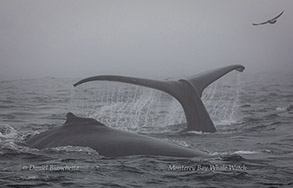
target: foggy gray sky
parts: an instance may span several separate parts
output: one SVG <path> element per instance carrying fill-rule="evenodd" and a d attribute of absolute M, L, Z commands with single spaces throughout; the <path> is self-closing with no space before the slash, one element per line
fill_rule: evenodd
<path fill-rule="evenodd" d="M 181 75 L 190 75 L 213 68 L 231 64 L 242 64 L 246 66 L 246 71 L 293 71 L 293 0 L 259 0 L 255 1 L 239 0 L 125 0 L 118 1 L 107 0 L 0 0 L 0 80 L 11 79 L 53 76 L 58 77 L 84 77 L 101 74 L 117 74 L 147 77 L 163 78 Z M 285 12 L 274 25 L 253 26 L 252 23 L 265 21 L 279 14 L 283 9 Z"/>

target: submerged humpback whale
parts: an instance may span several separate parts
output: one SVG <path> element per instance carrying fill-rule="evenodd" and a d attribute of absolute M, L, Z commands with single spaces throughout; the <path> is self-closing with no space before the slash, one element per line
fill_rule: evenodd
<path fill-rule="evenodd" d="M 190 131 L 213 132 L 216 132 L 216 129 L 201 99 L 202 94 L 204 89 L 210 84 L 224 75 L 228 73 L 233 70 L 241 72 L 245 69 L 243 65 L 232 65 L 216 69 L 189 77 L 183 79 L 172 81 L 162 81 L 147 79 L 132 77 L 123 76 L 107 75 L 95 76 L 83 79 L 78 82 L 74 85 L 75 87 L 81 84 L 92 81 L 111 81 L 122 82 L 137 85 L 148 87 L 155 89 L 160 90 L 169 94 L 177 99 L 182 106 L 184 111 L 187 123 L 187 130 Z"/>
<path fill-rule="evenodd" d="M 204 153 L 195 151 L 191 149 L 166 142 L 159 139 L 123 131 L 108 127 L 94 119 L 78 117 L 71 113 L 68 113 L 66 122 L 62 126 L 51 129 L 31 137 L 26 143 L 31 147 L 40 149 L 63 146 L 80 146 L 89 147 L 97 151 L 100 155 L 108 157 L 114 157 L 134 155 L 157 155 L 164 156 L 187 157 L 203 157 L 208 155 Z"/>

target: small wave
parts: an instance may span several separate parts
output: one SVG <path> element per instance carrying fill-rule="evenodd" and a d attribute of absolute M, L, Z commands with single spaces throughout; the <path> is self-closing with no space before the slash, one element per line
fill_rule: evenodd
<path fill-rule="evenodd" d="M 246 132 L 250 132 L 263 131 L 270 131 L 276 129 L 276 127 L 274 126 L 271 125 L 273 124 L 268 124 L 260 123 L 262 124 L 255 125 L 250 127 L 244 128 Z"/>
<path fill-rule="evenodd" d="M 272 92 L 267 95 L 269 96 L 279 96 L 279 94 Z"/>
<path fill-rule="evenodd" d="M 11 120 L 15 119 L 15 116 L 10 114 L 0 114 L 1 119 L 7 120 Z M 3 107 L 1 106 L 0 106 L 1 109 Z"/>
<path fill-rule="evenodd" d="M 240 151 L 228 152 L 215 152 L 211 154 L 212 156 L 217 155 L 223 156 L 236 155 L 242 154 L 246 155 L 250 155 L 260 153 L 256 151 L 252 151 L 238 150 Z"/>
<path fill-rule="evenodd" d="M 20 143 L 16 143 L 13 141 L 4 141 L 6 142 L 1 142 L 0 146 L 0 150 L 3 151 L 7 151 L 2 153 L 6 153 L 8 151 L 16 154 L 17 153 L 21 154 L 24 153 L 30 153 L 32 151 L 37 151 L 37 149 L 30 148 L 25 145 L 26 144 Z"/>
<path fill-rule="evenodd" d="M 262 153 L 273 153 L 273 151 L 268 149 L 264 150 L 263 149 Z"/>
<path fill-rule="evenodd" d="M 286 111 L 286 108 L 282 107 L 277 107 L 276 110 L 277 111 L 283 112 Z"/>
<path fill-rule="evenodd" d="M 17 130 L 15 129 L 11 126 L 7 124 L 0 124 L 0 138 L 1 140 L 6 139 L 13 139 L 17 138 L 18 134 Z"/>
<path fill-rule="evenodd" d="M 1 100 L 0 98 L 0 103 L 10 104 L 14 104 L 15 102 L 11 100 Z"/>
<path fill-rule="evenodd" d="M 216 126 L 226 126 L 229 125 L 227 126 L 236 124 L 240 123 L 238 120 L 234 119 L 226 119 L 228 120 L 223 120 L 216 122 L 215 123 Z"/>
<path fill-rule="evenodd" d="M 286 107 L 276 107 L 276 111 L 283 112 L 287 112 L 285 111 L 289 112 L 292 111 L 293 107 L 293 104 L 290 104 Z"/>
<path fill-rule="evenodd" d="M 208 134 L 210 133 L 206 133 L 201 131 L 187 131 L 186 133 L 190 135 L 194 135 L 203 134 Z"/>
<path fill-rule="evenodd" d="M 232 153 L 235 154 L 244 154 L 248 155 L 260 153 L 256 151 L 247 151 L 239 150 L 241 151 L 236 151 Z"/>
<path fill-rule="evenodd" d="M 251 124 L 255 123 L 263 121 L 261 120 L 263 119 L 256 117 L 244 117 L 243 120 L 244 123 L 247 123 Z"/>
<path fill-rule="evenodd" d="M 252 106 L 249 104 L 243 104 L 245 105 L 241 105 L 240 108 L 248 108 Z"/>
<path fill-rule="evenodd" d="M 287 94 L 283 96 L 285 97 L 284 98 L 292 99 L 293 98 L 293 94 Z"/>
<path fill-rule="evenodd" d="M 62 176 L 57 176 L 41 175 L 23 175 L 21 176 L 17 179 L 24 181 L 43 181 L 48 182 L 55 181 L 59 181 L 65 178 Z M 37 185 L 40 186 L 42 185 Z"/>
<path fill-rule="evenodd" d="M 223 161 L 235 162 L 239 162 L 247 160 L 238 154 L 229 154 L 231 155 L 223 156 L 221 157 Z"/>
<path fill-rule="evenodd" d="M 274 113 L 275 114 L 266 115 L 265 118 L 274 118 L 281 117 L 279 115 Z"/>
<path fill-rule="evenodd" d="M 190 145 L 186 142 L 181 140 L 167 139 L 162 139 L 168 142 L 171 142 L 184 147 L 190 147 Z"/>
<path fill-rule="evenodd" d="M 10 183 L 5 185 L 8 187 L 13 187 L 17 188 L 26 187 L 48 187 L 52 184 L 48 183 Z M 23 180 L 25 180 L 24 178 Z"/>
<path fill-rule="evenodd" d="M 26 141 L 31 138 L 31 137 L 40 133 L 39 131 L 34 131 L 30 132 L 18 133 L 18 138 L 23 141 Z"/>
<path fill-rule="evenodd" d="M 275 122 L 273 122 L 269 124 L 271 126 L 276 125 L 280 125 L 285 124 L 285 122 L 277 121 Z"/>
<path fill-rule="evenodd" d="M 291 187 L 290 185 L 293 185 L 293 182 L 283 183 L 284 182 L 277 183 L 279 182 L 273 182 L 269 183 L 262 183 L 263 185 L 271 187 L 281 187 L 289 185 Z"/>
<path fill-rule="evenodd" d="M 7 105 L 0 105 L 0 108 L 3 109 L 10 109 L 15 107 L 17 106 L 9 104 Z"/>
<path fill-rule="evenodd" d="M 28 132 L 20 132 L 8 124 L 0 124 L 0 140 L 1 145 L 5 145 L 3 144 L 8 143 L 23 142 L 27 140 L 32 136 L 39 133 L 38 131 Z"/>
<path fill-rule="evenodd" d="M 83 153 L 90 154 L 99 155 L 97 151 L 92 149 L 93 148 L 88 147 L 74 146 L 59 146 L 61 147 L 56 147 L 47 149 L 45 150 L 50 151 L 60 153 L 58 152 L 64 153 L 62 152 L 69 153 L 76 153 L 74 152 Z"/>

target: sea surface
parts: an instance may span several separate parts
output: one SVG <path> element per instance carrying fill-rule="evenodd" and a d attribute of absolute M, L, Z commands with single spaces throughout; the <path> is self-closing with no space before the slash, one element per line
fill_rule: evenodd
<path fill-rule="evenodd" d="M 261 73 L 257 74 L 232 72 L 209 86 L 204 93 L 202 98 L 218 132 L 210 134 L 206 133 L 187 131 L 184 114 L 180 104 L 170 96 L 162 92 L 138 86 L 112 82 L 97 82 L 87 83 L 76 88 L 71 86 L 81 78 L 54 78 L 50 77 L 35 79 L 0 81 L 0 187 L 248 187 L 293 187 L 293 110 L 287 110 L 288 105 L 293 104 L 293 74 L 269 73 Z M 67 112 L 72 112 L 80 116 L 95 118 L 108 126 L 127 131 L 154 137 L 199 151 L 209 153 L 210 158 L 182 158 L 158 156 L 132 156 L 111 158 L 100 156 L 98 152 L 90 148 L 69 146 L 40 150 L 27 147 L 24 142 L 31 136 L 63 124 Z"/>

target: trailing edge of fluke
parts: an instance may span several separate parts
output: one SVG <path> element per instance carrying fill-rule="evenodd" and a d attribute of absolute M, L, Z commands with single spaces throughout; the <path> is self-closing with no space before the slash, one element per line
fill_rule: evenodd
<path fill-rule="evenodd" d="M 213 70 L 198 74 L 182 79 L 171 81 L 163 81 L 147 79 L 133 77 L 112 75 L 102 75 L 85 78 L 74 84 L 74 87 L 87 82 L 96 81 L 109 81 L 120 82 L 143 86 L 155 89 L 160 90 L 169 94 L 177 99 L 182 106 L 185 113 L 186 118 L 187 122 L 187 130 L 189 131 L 212 132 L 216 132 L 216 129 L 201 99 L 202 94 L 204 89 L 213 82 L 228 73 L 234 70 L 241 72 L 246 68 L 241 65 L 231 65 L 226 67 L 218 68 Z"/>

